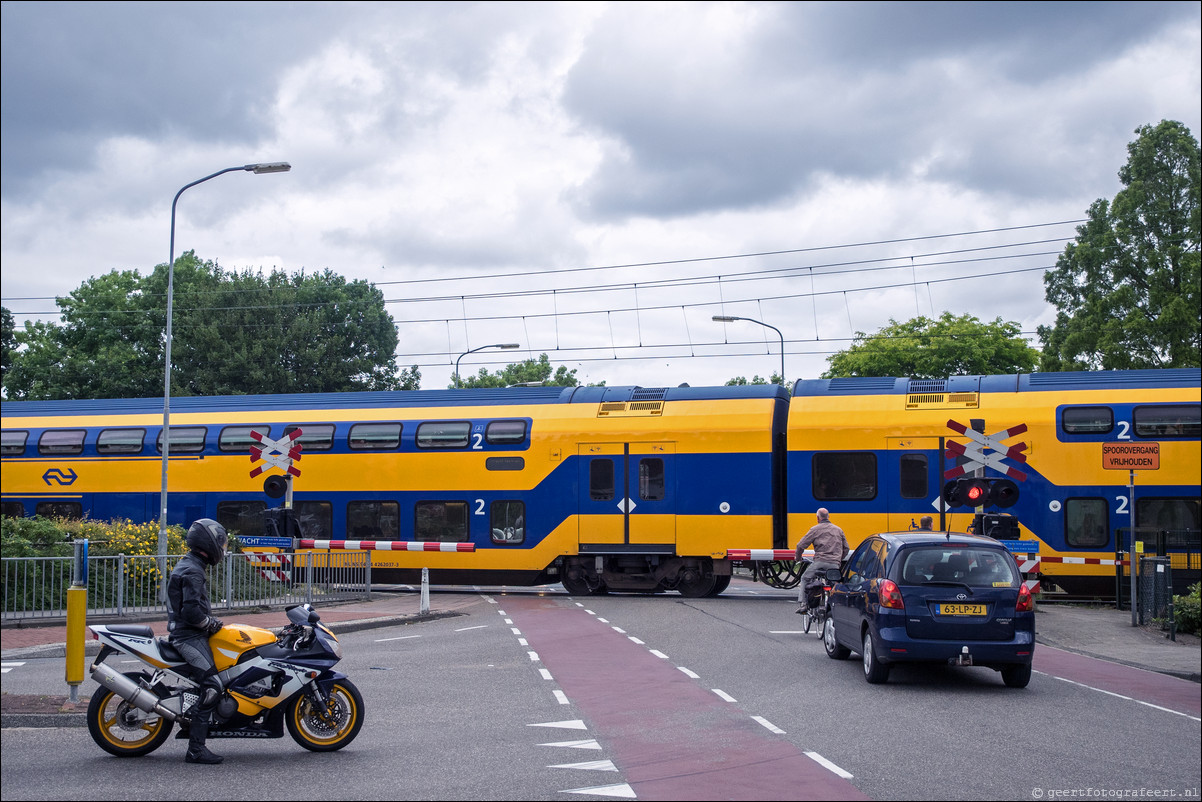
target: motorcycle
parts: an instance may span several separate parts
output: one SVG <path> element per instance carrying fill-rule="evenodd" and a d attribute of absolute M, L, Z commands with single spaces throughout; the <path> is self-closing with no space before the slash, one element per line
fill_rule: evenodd
<path fill-rule="evenodd" d="M 242 624 L 227 624 L 208 640 L 224 690 L 213 714 L 208 738 L 280 738 L 286 728 L 298 745 L 315 752 L 335 751 L 351 743 L 363 725 L 365 710 L 362 694 L 344 674 L 331 670 L 342 657 L 340 644 L 309 603 L 287 608 L 288 625 L 277 632 Z M 201 696 L 199 675 L 165 638 L 157 638 L 149 625 L 91 625 L 88 630 L 104 645 L 91 666 L 91 677 L 101 686 L 88 704 L 87 723 L 92 739 L 104 750 L 118 757 L 139 757 L 152 752 L 168 740 L 173 724 L 181 725 L 176 739 L 187 739 L 191 715 Z M 116 654 L 129 655 L 147 664 L 144 670 L 123 673 L 103 661 Z"/>

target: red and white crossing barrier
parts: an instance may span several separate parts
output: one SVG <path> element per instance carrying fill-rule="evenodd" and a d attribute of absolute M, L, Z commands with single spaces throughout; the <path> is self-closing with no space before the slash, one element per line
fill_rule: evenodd
<path fill-rule="evenodd" d="M 263 577 L 271 581 L 282 582 L 291 582 L 291 559 L 289 555 L 282 554 L 247 553 L 243 556 L 258 570 Z"/>
<path fill-rule="evenodd" d="M 453 552 L 475 552 L 475 544 L 460 542 L 407 541 L 344 540 L 312 540 L 302 539 L 298 541 L 298 548 L 311 549 L 390 551 Z"/>

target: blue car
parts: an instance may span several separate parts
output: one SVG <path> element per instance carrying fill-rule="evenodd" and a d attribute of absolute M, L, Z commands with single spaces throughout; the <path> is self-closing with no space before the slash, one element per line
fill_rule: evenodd
<path fill-rule="evenodd" d="M 923 662 L 989 667 L 1000 672 L 1007 687 L 1024 688 L 1030 681 L 1035 640 L 1034 599 L 1024 584 L 1013 555 L 999 542 L 986 536 L 936 532 L 883 533 L 869 537 L 854 552 L 841 571 L 831 568 L 827 575 L 832 587 L 823 636 L 827 656 L 841 661 L 855 651 L 862 656 L 864 675 L 869 683 L 885 683 L 893 664 Z"/>

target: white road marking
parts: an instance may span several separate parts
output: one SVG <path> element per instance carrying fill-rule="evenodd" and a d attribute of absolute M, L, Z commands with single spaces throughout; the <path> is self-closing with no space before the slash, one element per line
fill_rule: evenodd
<path fill-rule="evenodd" d="M 1158 710 L 1171 713 L 1177 715 L 1196 721 L 1202 721 L 1202 718 L 1151 703 L 1075 681 L 1058 676 L 1048 675 L 1056 679 L 1101 693 L 1125 700 L 1130 701 Z"/>
<path fill-rule="evenodd" d="M 560 768 L 584 770 L 609 771 L 617 772 L 618 770 L 611 760 L 598 760 L 575 763 L 551 765 L 547 768 Z"/>
<path fill-rule="evenodd" d="M 14 668 L 19 667 L 25 664 L 23 660 L 20 662 L 6 662 L 0 663 L 0 673 L 9 673 Z"/>
<path fill-rule="evenodd" d="M 561 705 L 566 705 L 570 704 L 570 703 L 565 693 L 561 690 L 554 690 L 553 694 Z"/>
<path fill-rule="evenodd" d="M 678 666 L 678 670 L 685 674 L 687 676 L 693 679 L 700 679 L 699 675 L 693 672 L 686 667 Z"/>
<path fill-rule="evenodd" d="M 392 641 L 406 639 L 418 638 L 422 636 L 418 635 L 409 635 L 407 636 L 402 636 L 380 639 L 375 639 L 376 643 L 383 642 Z"/>
<path fill-rule="evenodd" d="M 580 749 L 601 750 L 602 748 L 596 740 L 579 740 L 575 741 L 555 742 L 538 744 L 542 746 Z"/>
<path fill-rule="evenodd" d="M 823 757 L 818 753 L 810 751 L 804 753 L 813 760 L 837 775 L 844 779 L 852 779 L 853 775 Z"/>
<path fill-rule="evenodd" d="M 576 729 L 581 730 L 588 729 L 583 720 L 577 720 L 569 720 L 554 722 L 529 724 L 526 726 L 535 727 L 551 727 L 569 729 Z"/>
<path fill-rule="evenodd" d="M 623 783 L 613 785 L 588 788 L 570 789 L 563 790 L 562 793 L 582 794 L 633 799 L 637 798 L 636 794 L 628 784 Z"/>
<path fill-rule="evenodd" d="M 725 701 L 733 703 L 737 700 L 727 694 L 723 691 L 719 689 L 711 689 L 713 693 L 717 695 Z"/>
<path fill-rule="evenodd" d="M 766 719 L 760 716 L 753 716 L 751 718 L 760 724 L 770 731 L 776 734 L 785 734 L 785 731 L 778 728 Z"/>

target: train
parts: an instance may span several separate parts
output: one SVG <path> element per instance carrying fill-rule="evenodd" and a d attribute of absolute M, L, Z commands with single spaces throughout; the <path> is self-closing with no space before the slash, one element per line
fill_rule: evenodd
<path fill-rule="evenodd" d="M 676 592 L 692 599 L 722 593 L 739 565 L 777 587 L 797 583 L 791 550 L 825 507 L 854 547 L 872 533 L 913 529 L 927 515 L 939 531 L 983 530 L 1035 554 L 1043 591 L 1088 596 L 1115 595 L 1115 555 L 1127 548 L 1123 532 L 1174 532 L 1197 540 L 1202 514 L 1202 373 L 1197 368 L 961 376 L 938 380 L 895 378 L 798 379 L 790 389 L 777 384 L 715 387 L 534 387 L 173 398 L 168 455 L 168 522 L 183 525 L 205 516 L 252 540 L 285 512 L 313 548 L 385 542 L 419 547 L 372 552 L 373 583 L 414 583 L 426 569 L 431 583 L 533 586 L 560 583 L 572 594 Z M 3 514 L 151 521 L 160 517 L 162 399 L 4 402 L 1 410 L 0 499 Z M 265 441 L 292 447 L 292 484 L 281 498 L 279 476 L 254 465 Z M 986 494 L 976 502 L 960 497 L 975 482 Z"/>

